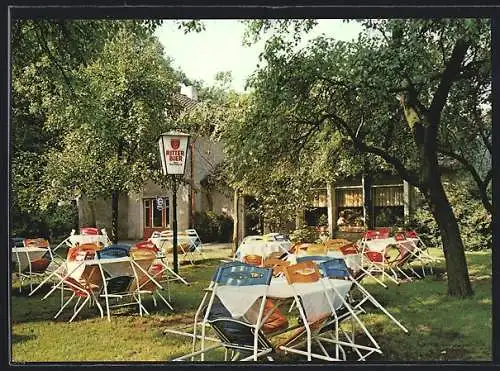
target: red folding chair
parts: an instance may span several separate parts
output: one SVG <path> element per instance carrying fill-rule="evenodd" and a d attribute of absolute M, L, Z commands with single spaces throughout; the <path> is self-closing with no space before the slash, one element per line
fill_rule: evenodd
<path fill-rule="evenodd" d="M 377 236 L 374 238 L 381 239 L 389 238 L 390 232 L 390 228 L 379 228 L 377 232 Z"/>
<path fill-rule="evenodd" d="M 383 282 L 386 276 L 395 283 L 399 285 L 399 281 L 391 275 L 386 272 L 387 269 L 390 269 L 390 262 L 386 250 L 381 251 L 370 251 L 364 246 L 362 250 L 363 262 L 361 269 L 362 272 L 372 277 L 374 280 L 385 288 L 388 288 Z M 376 278 L 374 274 L 379 273 L 382 275 L 382 281 Z"/>
<path fill-rule="evenodd" d="M 83 235 L 97 235 L 101 234 L 98 228 L 90 227 L 84 227 L 80 228 L 80 234 Z"/>
<path fill-rule="evenodd" d="M 367 230 L 363 235 L 362 239 L 363 241 L 375 239 L 378 237 L 378 232 L 374 230 Z"/>
<path fill-rule="evenodd" d="M 61 307 L 54 317 L 57 318 L 73 299 L 77 297 L 77 301 L 74 307 L 73 314 L 69 321 L 70 323 L 74 319 L 87 303 L 91 305 L 96 304 L 99 310 L 101 317 L 104 317 L 103 310 L 98 300 L 99 295 L 103 287 L 104 283 L 103 277 L 100 268 L 96 263 L 92 265 L 85 265 L 79 277 L 71 277 L 67 271 L 55 272 L 58 277 L 62 280 L 60 284 L 61 288 Z M 83 245 L 69 249 L 67 261 L 81 261 L 95 258 L 96 250 L 89 246 L 85 246 L 90 244 L 83 244 Z M 64 304 L 64 291 L 69 289 L 73 292 L 71 296 Z M 45 299 L 57 286 L 56 286 L 43 298 Z M 83 298 L 83 303 L 79 303 Z"/>

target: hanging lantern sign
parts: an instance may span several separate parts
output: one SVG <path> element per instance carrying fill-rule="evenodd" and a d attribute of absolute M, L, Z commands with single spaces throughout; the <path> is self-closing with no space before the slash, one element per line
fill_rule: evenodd
<path fill-rule="evenodd" d="M 164 201 L 162 197 L 156 197 L 156 206 L 158 211 L 162 211 L 163 207 L 163 201 Z"/>
<path fill-rule="evenodd" d="M 182 132 L 172 131 L 161 135 L 159 139 L 159 144 L 160 156 L 162 163 L 162 167 L 164 175 L 171 174 L 184 174 L 187 154 L 187 150 L 189 138 L 189 134 L 181 133 Z"/>

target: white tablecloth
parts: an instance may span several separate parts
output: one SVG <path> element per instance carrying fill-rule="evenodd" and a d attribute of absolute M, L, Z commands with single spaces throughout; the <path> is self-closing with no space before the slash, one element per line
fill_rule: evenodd
<path fill-rule="evenodd" d="M 173 236 L 168 236 L 164 237 L 154 237 L 148 238 L 157 248 L 165 253 L 167 253 L 168 248 L 172 248 L 173 240 Z M 184 243 L 188 243 L 192 247 L 196 247 L 195 243 L 197 239 L 197 236 L 181 235 L 177 235 L 177 244 Z"/>
<path fill-rule="evenodd" d="M 333 250 L 327 252 L 326 256 L 334 258 L 344 259 L 347 267 L 351 269 L 354 273 L 358 272 L 361 267 L 362 259 L 360 254 L 353 254 L 345 255 L 340 251 Z M 293 254 L 289 254 L 291 255 L 287 258 L 292 264 L 296 264 L 296 256 Z M 299 256 L 308 256 L 305 251 L 299 250 Z M 321 256 L 323 255 L 318 255 Z"/>
<path fill-rule="evenodd" d="M 22 271 L 26 270 L 29 266 L 30 262 L 36 261 L 42 258 L 45 253 L 49 250 L 45 248 L 31 247 L 13 247 L 11 250 L 11 259 L 19 264 L 19 269 Z"/>
<path fill-rule="evenodd" d="M 267 294 L 269 298 L 285 299 L 294 297 L 294 289 L 301 298 L 306 316 L 308 322 L 312 322 L 326 315 L 331 313 L 331 308 L 328 302 L 327 295 L 331 298 L 334 306 L 337 310 L 342 304 L 342 300 L 329 285 L 333 285 L 340 295 L 345 298 L 353 282 L 347 280 L 329 279 L 323 279 L 319 281 L 311 283 L 297 283 L 290 286 L 284 277 L 272 278 Z M 223 304 L 235 318 L 243 316 L 250 308 L 254 304 L 258 297 L 262 296 L 266 289 L 266 285 L 257 285 L 253 286 L 217 286 L 217 295 Z"/>
<path fill-rule="evenodd" d="M 396 240 L 393 236 L 388 238 L 382 239 L 377 239 L 366 241 L 364 242 L 368 251 L 384 252 L 387 248 L 388 246 L 393 245 L 397 245 L 402 244 L 408 246 L 412 246 L 412 244 L 414 248 L 415 243 L 415 239 L 400 240 L 400 241 Z"/>
<path fill-rule="evenodd" d="M 147 272 L 152 262 L 152 259 L 136 259 L 134 260 L 130 257 L 126 256 L 126 257 L 103 259 L 91 259 L 80 261 L 66 261 L 66 268 L 71 277 L 78 279 L 80 278 L 85 266 L 92 265 L 101 265 L 102 269 L 111 277 L 127 276 L 134 277 L 134 271 L 132 267 L 132 260 L 139 265 Z M 140 269 L 136 267 L 136 272 Z M 141 274 L 141 271 L 136 273 Z"/>
<path fill-rule="evenodd" d="M 286 241 L 250 241 L 241 244 L 237 251 L 236 255 L 237 259 L 242 260 L 244 256 L 251 255 L 257 255 L 263 257 L 264 259 L 268 257 L 274 253 L 285 253 L 289 247 Z"/>
<path fill-rule="evenodd" d="M 76 245 L 77 243 L 81 245 L 87 243 L 99 243 L 105 246 L 109 244 L 109 240 L 107 236 L 105 235 L 75 235 L 77 234 L 69 236 L 69 240 L 72 246 Z"/>
<path fill-rule="evenodd" d="M 294 289 L 301 298 L 306 316 L 308 321 L 312 322 L 332 312 L 326 296 L 327 295 L 332 299 L 334 308 L 337 309 L 343 304 L 341 300 L 329 284 L 333 286 L 344 299 L 352 285 L 352 282 L 347 280 L 331 279 L 324 278 L 319 281 L 311 283 L 296 283 L 290 286 L 284 277 L 278 277 L 272 279 L 268 294 L 269 297 L 280 298 L 288 298 L 293 297 Z M 325 287 L 327 293 L 325 295 Z"/>

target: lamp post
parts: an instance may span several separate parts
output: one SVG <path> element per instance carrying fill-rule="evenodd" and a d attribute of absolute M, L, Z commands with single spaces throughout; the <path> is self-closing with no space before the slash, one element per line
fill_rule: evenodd
<path fill-rule="evenodd" d="M 178 273 L 177 231 L 177 181 L 184 174 L 189 138 L 189 134 L 182 133 L 178 131 L 173 131 L 161 134 L 158 140 L 163 173 L 165 175 L 170 175 L 173 186 L 173 219 L 172 223 L 173 241 L 173 268 L 175 273 Z"/>

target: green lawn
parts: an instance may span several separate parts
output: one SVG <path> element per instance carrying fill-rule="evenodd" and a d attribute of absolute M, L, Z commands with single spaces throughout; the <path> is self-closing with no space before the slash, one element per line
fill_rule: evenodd
<path fill-rule="evenodd" d="M 71 324 L 67 322 L 71 314 L 69 307 L 57 320 L 51 319 L 59 307 L 58 295 L 54 295 L 41 302 L 42 293 L 37 293 L 32 297 L 27 296 L 27 286 L 21 295 L 15 286 L 12 291 L 11 310 L 12 325 L 11 330 L 12 362 L 119 361 L 163 361 L 190 352 L 190 338 L 162 333 L 167 328 L 177 328 L 189 325 L 202 296 L 202 289 L 206 287 L 220 259 L 229 255 L 228 249 L 207 252 L 205 260 L 198 261 L 194 266 L 184 265 L 180 267 L 181 274 L 190 282 L 191 286 L 175 283 L 171 284 L 174 313 L 160 303 L 155 308 L 151 299 L 146 299 L 146 306 L 152 315 L 140 317 L 135 307 L 115 309 L 110 322 L 99 317 L 96 310 L 86 308 Z M 385 361 L 450 360 L 463 361 L 490 361 L 492 340 L 491 307 L 491 252 L 467 253 L 471 280 L 475 294 L 473 298 L 461 299 L 450 298 L 446 294 L 447 289 L 443 266 L 436 268 L 434 276 L 412 282 L 404 282 L 399 286 L 390 283 L 387 290 L 368 280 L 362 281 L 366 288 L 397 318 L 411 331 L 406 335 L 380 312 L 371 312 L 361 317 L 381 347 L 384 355 L 372 356 L 370 360 Z M 294 359 L 289 356 L 283 358 L 277 358 L 289 362 Z M 432 252 L 438 256 L 437 249 Z M 297 358 L 301 363 L 304 358 Z"/>

